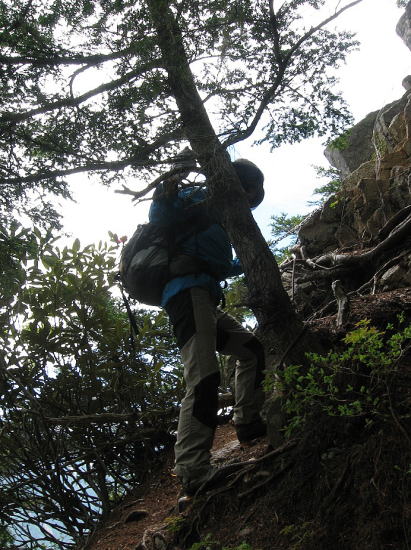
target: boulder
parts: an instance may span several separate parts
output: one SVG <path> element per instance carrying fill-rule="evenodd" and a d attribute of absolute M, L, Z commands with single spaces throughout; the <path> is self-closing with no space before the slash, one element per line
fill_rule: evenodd
<path fill-rule="evenodd" d="M 402 39 L 410 50 L 411 48 L 411 2 L 408 2 L 405 13 L 403 15 L 400 19 L 397 25 L 396 30 L 397 33 Z"/>
<path fill-rule="evenodd" d="M 343 178 L 347 178 L 361 166 L 366 167 L 370 166 L 374 159 L 378 159 L 387 153 L 394 151 L 404 134 L 403 115 L 411 93 L 410 87 L 401 98 L 384 106 L 380 110 L 368 114 L 365 118 L 327 146 L 324 153 L 329 163 L 340 171 Z"/>
<path fill-rule="evenodd" d="M 387 291 L 399 288 L 411 287 L 411 255 L 407 255 L 398 261 L 399 262 L 386 269 L 381 275 L 377 284 L 377 289 L 380 291 Z"/>
<path fill-rule="evenodd" d="M 405 90 L 407 90 L 407 91 L 411 89 L 411 75 L 408 75 L 403 79 L 402 84 Z"/>
<path fill-rule="evenodd" d="M 362 164 L 370 160 L 374 152 L 374 148 L 372 140 L 374 125 L 379 112 L 375 111 L 367 115 L 364 119 L 354 126 L 344 134 L 329 144 L 325 150 L 324 153 L 331 165 L 341 171 L 343 177 L 345 177 L 355 170 Z"/>

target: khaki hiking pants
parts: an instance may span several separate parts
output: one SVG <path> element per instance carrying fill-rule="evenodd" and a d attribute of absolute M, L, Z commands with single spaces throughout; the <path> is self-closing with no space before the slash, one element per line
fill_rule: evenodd
<path fill-rule="evenodd" d="M 265 365 L 263 348 L 259 340 L 232 317 L 217 307 L 214 300 L 206 289 L 195 287 L 183 291 L 171 299 L 165 308 L 170 318 L 184 364 L 184 375 L 186 386 L 186 394 L 181 406 L 175 450 L 175 472 L 184 486 L 188 488 L 207 476 L 210 470 L 210 452 L 217 423 L 218 401 L 218 389 L 220 377 L 216 351 L 236 358 L 234 424 L 247 424 L 259 418 L 259 412 L 263 402 L 262 380 Z"/>

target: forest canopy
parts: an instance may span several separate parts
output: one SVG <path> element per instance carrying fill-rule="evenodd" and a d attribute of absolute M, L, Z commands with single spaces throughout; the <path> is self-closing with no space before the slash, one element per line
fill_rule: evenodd
<path fill-rule="evenodd" d="M 171 158 L 188 142 L 187 128 L 176 98 L 159 44 L 158 30 L 150 12 L 150 2 L 117 0 L 94 2 L 2 1 L 0 7 L 1 24 L 4 30 L 0 37 L 2 70 L 0 175 L 3 205 L 6 209 L 33 192 L 67 193 L 67 176 L 97 173 L 104 184 L 119 180 L 127 186 L 130 179 L 150 181 L 170 167 Z M 186 58 L 203 105 L 212 119 L 218 138 L 225 148 L 251 136 L 258 129 L 258 142 L 266 141 L 275 147 L 285 142 L 291 143 L 315 135 L 336 136 L 351 119 L 337 87 L 336 70 L 357 44 L 351 33 L 328 30 L 325 24 L 359 1 L 349 3 L 319 19 L 326 2 L 315 0 L 288 0 L 275 10 L 273 3 L 265 0 L 245 1 L 202 0 L 191 2 L 174 0 L 158 4 L 160 10 L 168 11 L 178 26 Z"/>

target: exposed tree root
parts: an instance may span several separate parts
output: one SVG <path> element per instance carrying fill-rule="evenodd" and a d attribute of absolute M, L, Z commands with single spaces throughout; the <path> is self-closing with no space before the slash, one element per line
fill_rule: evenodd
<path fill-rule="evenodd" d="M 205 511 L 209 509 L 211 501 L 217 497 L 234 489 L 239 483 L 243 481 L 245 476 L 250 475 L 262 463 L 267 460 L 278 456 L 285 452 L 290 450 L 298 444 L 295 440 L 289 440 L 283 445 L 271 451 L 259 458 L 244 462 L 230 464 L 220 469 L 219 473 L 227 472 L 226 479 L 232 476 L 235 476 L 222 486 L 207 492 L 205 496 L 198 503 L 198 507 L 195 503 L 193 508 L 194 514 L 190 515 L 190 520 L 185 531 L 184 537 L 182 541 L 184 548 L 189 539 L 198 532 L 198 526 L 202 524 L 202 518 Z M 274 472 L 262 481 L 247 490 L 237 493 L 237 499 L 243 498 L 272 481 L 280 477 L 289 470 L 293 463 L 290 462 L 279 470 Z M 206 484 L 198 490 L 200 494 Z"/>
<path fill-rule="evenodd" d="M 293 275 L 293 285 L 316 280 L 343 278 L 348 275 L 354 270 L 359 270 L 365 267 L 367 272 L 370 266 L 381 264 L 381 260 L 388 258 L 391 251 L 395 251 L 397 246 L 401 245 L 402 251 L 398 258 L 410 252 L 411 246 L 404 249 L 404 245 L 411 236 L 411 206 L 407 206 L 391 218 L 378 234 L 378 239 L 382 239 L 372 248 L 361 254 L 345 253 L 344 254 L 333 252 L 313 258 L 294 259 L 289 262 L 283 263 L 280 268 L 283 272 L 292 267 Z M 390 265 L 395 259 L 390 257 L 383 266 L 375 272 L 374 276 Z M 300 269 L 304 266 L 309 268 L 310 272 L 298 275 L 297 265 Z"/>

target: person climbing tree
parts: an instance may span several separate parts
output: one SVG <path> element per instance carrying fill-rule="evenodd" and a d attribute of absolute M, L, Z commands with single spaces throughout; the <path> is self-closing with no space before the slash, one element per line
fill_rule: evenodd
<path fill-rule="evenodd" d="M 175 249 L 170 266 L 173 277 L 166 285 L 162 294 L 161 305 L 168 313 L 183 361 L 186 393 L 181 406 L 175 450 L 175 473 L 183 486 L 179 501 L 180 506 L 189 501 L 200 487 L 214 476 L 215 471 L 210 464 L 210 452 L 217 423 L 219 372 L 216 351 L 236 357 L 234 423 L 239 442 L 245 443 L 266 434 L 266 426 L 259 415 L 263 400 L 262 384 L 264 365 L 264 349 L 257 337 L 219 307 L 223 297 L 220 282 L 226 278 L 241 274 L 242 269 L 238 259 L 233 260 L 231 243 L 224 229 L 216 220 L 209 203 L 207 192 L 201 186 L 178 187 L 174 179 L 163 183 L 156 188 L 149 214 L 150 222 L 166 227 L 173 236 Z M 259 205 L 264 197 L 264 175 L 256 165 L 245 159 L 237 159 L 233 164 L 247 197 L 251 210 Z"/>

